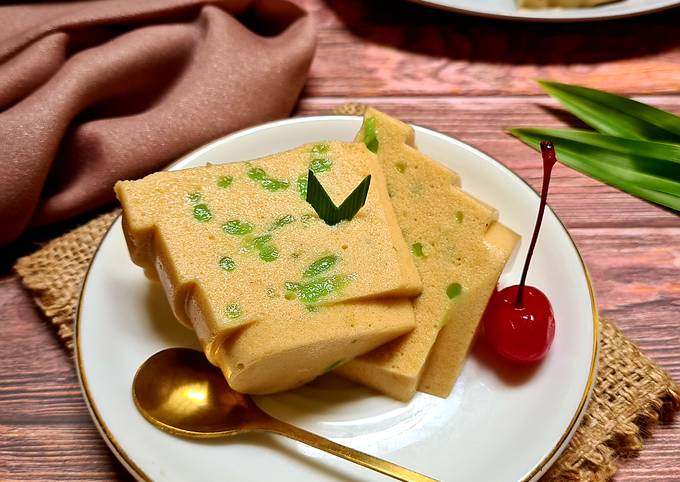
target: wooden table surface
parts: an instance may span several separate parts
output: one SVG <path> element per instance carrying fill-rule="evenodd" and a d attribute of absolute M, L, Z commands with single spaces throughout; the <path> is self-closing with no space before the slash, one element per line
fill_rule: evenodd
<path fill-rule="evenodd" d="M 403 119 L 452 135 L 494 156 L 538 188 L 542 177 L 536 153 L 503 133 L 508 126 L 562 126 L 576 123 L 538 89 L 533 79 L 544 78 L 580 83 L 636 96 L 642 100 L 680 114 L 680 9 L 639 18 L 604 23 L 549 25 L 501 22 L 442 12 L 395 0 L 296 0 L 310 11 L 318 25 L 320 45 L 296 115 L 320 114 L 348 101 L 367 102 Z M 71 361 L 10 269 L 15 257 L 35 247 L 25 242 L 2 250 L 0 288 L 0 361 L 0 480 L 131 480 L 100 438 L 85 408 Z M 676 379 L 680 380 L 680 217 L 609 188 L 564 167 L 557 166 L 549 201 L 575 238 L 592 274 L 602 316 L 615 321 L 638 345 Z M 680 481 L 680 419 L 655 428 L 637 457 L 622 462 L 616 481 Z"/>

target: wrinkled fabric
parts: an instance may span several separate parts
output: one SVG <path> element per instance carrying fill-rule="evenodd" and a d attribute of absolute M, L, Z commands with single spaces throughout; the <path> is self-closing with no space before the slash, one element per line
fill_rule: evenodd
<path fill-rule="evenodd" d="M 29 226 L 59 222 L 100 206 L 113 199 L 112 185 L 119 179 L 134 179 L 159 169 L 201 144 L 237 129 L 289 115 L 301 90 L 314 53 L 315 39 L 310 19 L 298 7 L 284 0 L 101 0 L 84 2 L 37 4 L 0 7 L 0 227 L 0 244 L 10 243 Z"/>

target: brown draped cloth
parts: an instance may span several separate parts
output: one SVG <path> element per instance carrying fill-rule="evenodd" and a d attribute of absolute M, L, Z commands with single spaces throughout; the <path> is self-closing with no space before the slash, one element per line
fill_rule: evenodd
<path fill-rule="evenodd" d="M 96 1 L 0 6 L 0 246 L 16 239 L 27 227 L 56 223 L 112 201 L 115 180 L 137 178 L 159 169 L 186 152 L 210 140 L 240 128 L 289 115 L 302 88 L 316 45 L 311 21 L 301 9 L 285 0 L 100 0 Z"/>

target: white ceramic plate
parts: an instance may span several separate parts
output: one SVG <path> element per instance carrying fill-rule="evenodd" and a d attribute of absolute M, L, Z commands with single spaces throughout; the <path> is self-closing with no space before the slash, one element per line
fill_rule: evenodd
<path fill-rule="evenodd" d="M 513 481 L 538 479 L 567 443 L 581 418 L 596 372 L 598 333 L 593 294 L 585 267 L 570 236 L 552 211 L 547 212 L 528 281 L 540 287 L 552 301 L 557 321 L 555 341 L 545 361 L 529 371 L 502 370 L 478 347 L 470 356 L 452 394 L 447 400 L 420 393 L 406 405 L 330 375 L 296 391 L 257 399 L 260 406 L 273 415 L 351 447 L 385 458 L 443 481 Z M 77 322 L 77 364 L 83 390 L 94 419 L 113 452 L 139 480 L 174 481 L 361 481 L 386 480 L 383 476 L 286 439 L 266 434 L 244 435 L 227 440 L 199 441 L 176 438 L 154 428 L 138 414 L 131 397 L 131 384 L 137 367 L 153 353 L 170 346 L 198 346 L 192 333 L 175 322 L 160 288 L 145 279 L 141 269 L 130 262 L 119 219 L 105 236 L 91 266 L 82 291 Z M 500 220 L 523 236 L 518 256 L 512 259 L 500 281 L 503 286 L 518 281 L 538 202 L 536 193 L 512 172 L 493 159 L 460 141 L 417 126 L 417 145 L 425 153 L 461 174 L 465 190 L 500 209 Z M 362 122 L 358 117 L 327 116 L 291 119 L 258 126 L 215 141 L 180 160 L 172 169 L 250 159 L 293 148 L 304 143 L 330 139 L 351 140 Z"/>
<path fill-rule="evenodd" d="M 613 3 L 590 8 L 560 8 L 538 9 L 518 9 L 516 0 L 411 0 L 419 3 L 449 10 L 481 16 L 518 20 L 539 21 L 591 21 L 627 17 L 649 13 L 673 7 L 680 4 L 679 0 L 623 0 Z"/>

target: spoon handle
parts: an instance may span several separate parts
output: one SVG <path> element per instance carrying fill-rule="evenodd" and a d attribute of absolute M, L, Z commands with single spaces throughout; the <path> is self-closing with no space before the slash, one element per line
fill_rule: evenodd
<path fill-rule="evenodd" d="M 370 455 L 339 444 L 327 439 L 276 419 L 268 418 L 262 421 L 264 425 L 262 429 L 282 435 L 363 466 L 398 480 L 406 482 L 437 482 L 436 480 L 388 461 Z"/>

